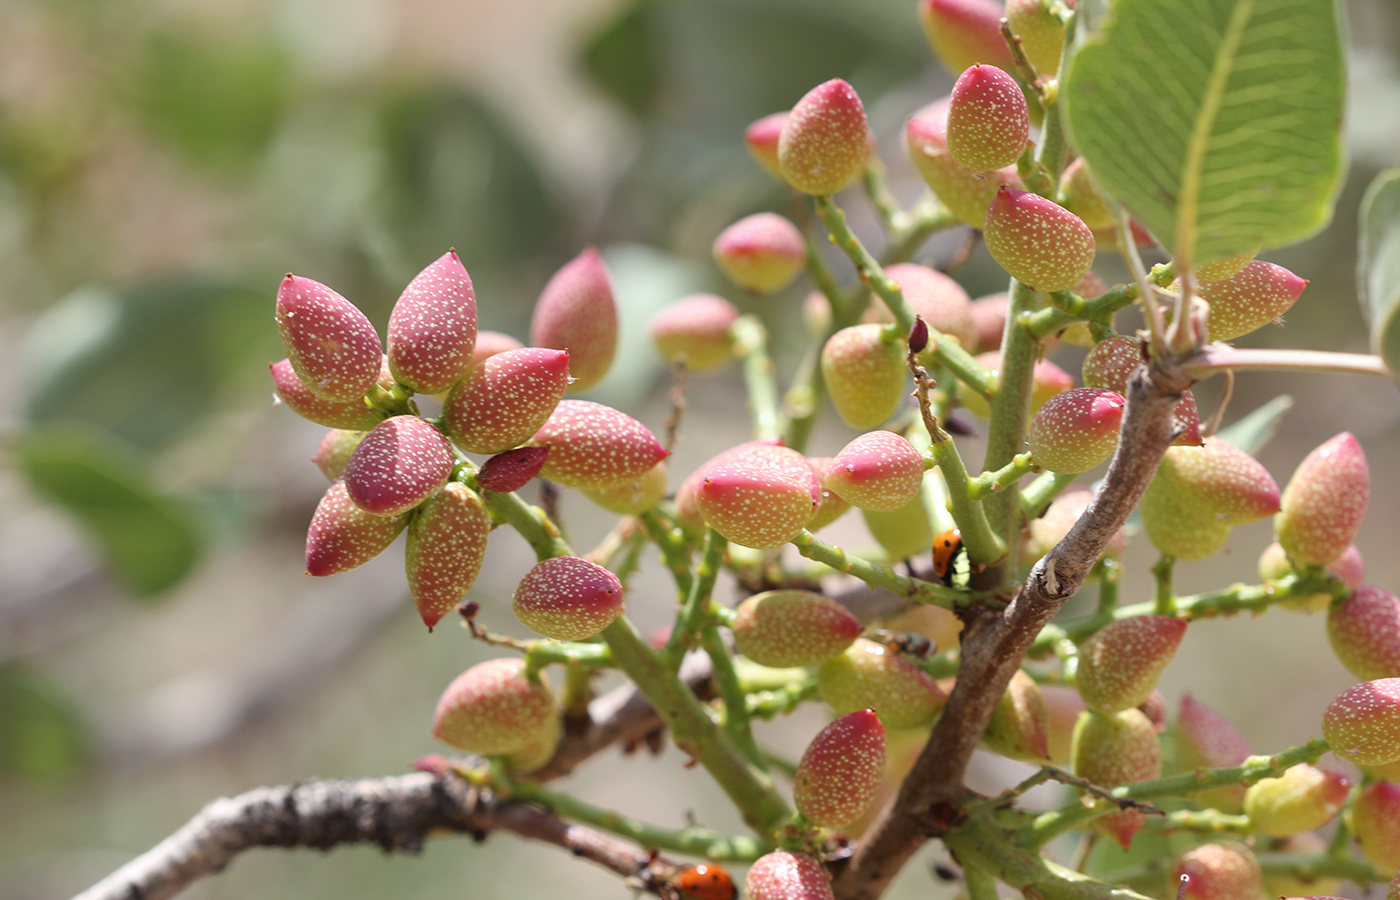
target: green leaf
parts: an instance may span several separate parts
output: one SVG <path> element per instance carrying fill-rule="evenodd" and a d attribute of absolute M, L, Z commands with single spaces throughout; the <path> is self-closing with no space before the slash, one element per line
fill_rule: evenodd
<path fill-rule="evenodd" d="M 52 779 L 70 776 L 87 758 L 87 743 L 80 717 L 67 697 L 48 679 L 30 667 L 18 663 L 0 664 L 0 776 Z"/>
<path fill-rule="evenodd" d="M 1217 435 L 1250 455 L 1257 455 L 1275 435 L 1283 417 L 1294 405 L 1294 399 L 1288 395 L 1279 395 L 1232 424 L 1221 429 Z"/>
<path fill-rule="evenodd" d="M 1364 312 L 1368 320 L 1373 350 L 1384 359 L 1391 373 L 1400 373 L 1400 167 L 1381 172 L 1367 189 L 1361 205 L 1358 274 L 1357 280 Z"/>
<path fill-rule="evenodd" d="M 97 540 L 112 571 L 138 596 L 154 595 L 176 584 L 192 569 L 200 552 L 197 528 L 192 516 L 172 499 L 154 490 L 146 464 L 123 446 L 108 438 L 71 428 L 56 426 L 22 433 L 12 446 L 19 468 L 36 491 L 77 518 Z"/>
<path fill-rule="evenodd" d="M 1179 265 L 1193 265 L 1243 251 L 1296 242 L 1327 224 L 1342 172 L 1341 125 L 1344 102 L 1344 72 L 1338 13 L 1331 0 L 1118 0 L 1096 26 L 1084 29 L 1068 69 L 1061 99 L 1074 144 L 1085 158 L 1097 182 L 1171 250 Z"/>

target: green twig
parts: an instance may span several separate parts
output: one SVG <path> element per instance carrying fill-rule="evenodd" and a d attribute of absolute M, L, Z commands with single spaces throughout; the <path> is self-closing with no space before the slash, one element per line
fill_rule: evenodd
<path fill-rule="evenodd" d="M 750 409 L 753 416 L 755 437 L 759 439 L 777 438 L 781 432 L 779 399 L 773 363 L 768 351 L 766 330 L 757 316 L 747 315 L 735 321 L 730 330 L 736 355 L 741 359 Z"/>
<path fill-rule="evenodd" d="M 493 784 L 497 792 L 512 799 L 537 803 L 565 818 L 585 823 L 635 841 L 643 848 L 653 848 L 723 861 L 751 862 L 763 854 L 768 847 L 750 837 L 731 835 L 695 826 L 675 830 L 662 828 L 613 811 L 594 806 L 565 793 L 524 781 L 515 781 L 505 784 Z"/>
<path fill-rule="evenodd" d="M 689 549 L 684 532 L 671 518 L 656 509 L 639 514 L 638 519 L 648 540 L 656 545 L 668 570 L 671 574 L 682 597 L 689 594 L 693 577 L 691 573 Z"/>
<path fill-rule="evenodd" d="M 931 193 L 925 192 L 909 212 L 896 217 L 888 234 L 888 244 L 881 256 L 882 263 L 886 265 L 909 260 L 932 234 L 960 224 L 959 220 Z"/>
<path fill-rule="evenodd" d="M 973 593 L 901 575 L 891 569 L 848 554 L 841 548 L 824 542 L 805 530 L 790 541 L 804 557 L 821 563 L 838 572 L 851 575 L 873 587 L 883 588 L 903 597 L 951 609 L 976 599 L 989 599 L 991 595 Z"/>
<path fill-rule="evenodd" d="M 1156 586 L 1154 608 L 1154 615 L 1173 617 L 1176 610 L 1176 600 L 1172 586 L 1175 558 L 1163 553 L 1152 569 Z"/>
<path fill-rule="evenodd" d="M 1029 452 L 1016 455 L 1006 466 L 995 472 L 986 472 L 969 481 L 968 488 L 970 500 L 980 500 L 992 493 L 1000 492 L 1011 484 L 1019 482 L 1024 476 L 1036 470 L 1035 464 Z"/>
<path fill-rule="evenodd" d="M 673 672 L 678 670 L 685 654 L 705 624 L 712 594 L 728 545 L 727 540 L 713 529 L 707 529 L 704 547 L 701 557 L 696 565 L 689 589 L 672 631 L 661 653 L 662 660 Z"/>
<path fill-rule="evenodd" d="M 815 678 L 810 678 L 773 690 L 761 691 L 750 695 L 748 701 L 749 716 L 768 720 L 791 713 L 802 704 L 816 697 L 817 686 Z"/>
<path fill-rule="evenodd" d="M 1037 293 L 1019 281 L 1012 278 L 1007 326 L 1004 331 L 1000 372 L 991 399 L 991 414 L 984 468 L 995 472 L 1010 463 L 1022 451 L 1031 407 L 1031 392 L 1037 347 L 1030 333 L 1016 324 L 1019 316 L 1038 307 Z M 1019 541 L 1019 487 L 1013 484 L 1006 489 L 987 498 L 983 505 L 992 527 L 1008 549 L 1007 571 L 1015 571 Z"/>
<path fill-rule="evenodd" d="M 1045 472 L 1021 490 L 1021 500 L 1022 514 L 1028 519 L 1035 519 L 1043 515 L 1050 502 L 1075 482 L 1078 475 Z"/>
<path fill-rule="evenodd" d="M 767 771 L 766 760 L 754 740 L 747 708 L 747 697 L 735 673 L 732 652 L 725 644 L 718 628 L 713 623 L 705 622 L 700 631 L 701 645 L 711 660 L 714 682 L 717 693 L 724 704 L 722 725 L 740 752 L 762 771 Z"/>

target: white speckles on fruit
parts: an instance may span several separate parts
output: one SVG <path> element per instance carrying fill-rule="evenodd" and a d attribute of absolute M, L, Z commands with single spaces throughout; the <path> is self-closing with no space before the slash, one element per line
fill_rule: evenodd
<path fill-rule="evenodd" d="M 960 165 L 979 171 L 996 169 L 1016 163 L 1025 148 L 1029 133 L 1029 114 L 1026 99 L 1015 79 L 1004 71 L 992 65 L 974 65 L 965 70 L 958 79 L 951 93 L 946 133 L 949 151 Z"/>
<path fill-rule="evenodd" d="M 1382 765 L 1400 760 L 1400 678 L 1386 678 L 1366 682 L 1347 689 L 1330 704 L 1323 717 L 1322 730 L 1333 751 L 1341 757 L 1362 766 Z"/>
<path fill-rule="evenodd" d="M 874 428 L 886 421 L 896 410 L 903 398 L 907 372 L 904 362 L 904 342 L 888 337 L 884 325 L 866 324 L 845 328 L 832 335 L 823 348 L 821 366 L 832 403 L 843 420 L 855 428 Z"/>
<path fill-rule="evenodd" d="M 861 632 L 860 622 L 846 607 L 821 594 L 804 590 L 786 589 L 762 592 L 745 599 L 739 606 L 731 626 L 738 652 L 761 665 L 777 668 L 816 665 L 842 652 L 854 642 Z"/>
<path fill-rule="evenodd" d="M 742 459 L 715 466 L 706 471 L 696 493 L 697 508 L 706 523 L 731 542 L 755 549 L 772 549 L 796 537 L 811 517 L 817 503 L 809 485 L 772 464 L 761 460 Z"/>
<path fill-rule="evenodd" d="M 1126 401 L 1122 395 L 1102 388 L 1079 388 L 1051 397 L 1037 413 L 1031 424 L 1028 437 L 1030 449 L 1036 464 L 1054 472 L 1070 474 L 1085 472 L 1109 458 L 1116 447 Z"/>
<path fill-rule="evenodd" d="M 443 406 L 443 424 L 458 446 L 471 453 L 494 454 L 515 447 L 532 437 L 544 424 L 562 399 L 568 384 L 570 357 L 565 351 L 533 347 L 503 351 L 483 361 L 448 397 Z"/>
<path fill-rule="evenodd" d="M 656 464 L 667 457 L 668 451 L 645 426 L 632 417 L 605 405 L 589 401 L 563 400 L 531 440 L 532 445 L 549 447 L 550 453 L 540 475 L 566 486 L 590 489 L 603 489 L 638 479 Z"/>
<path fill-rule="evenodd" d="M 779 164 L 788 183 L 798 190 L 811 195 L 827 195 L 835 193 L 862 174 L 867 163 L 870 145 L 869 130 L 864 108 L 854 89 L 845 80 L 833 79 L 812 89 L 793 108 L 786 118 L 779 137 L 778 152 Z"/>
<path fill-rule="evenodd" d="M 541 561 L 522 578 L 515 590 L 513 604 L 516 615 L 523 624 L 540 634 L 557 640 L 578 641 L 594 637 L 623 613 L 623 588 L 617 576 L 607 569 L 590 561 L 574 557 L 556 557 Z"/>
<path fill-rule="evenodd" d="M 524 659 L 505 658 L 479 663 L 456 678 L 441 695 L 434 717 L 432 736 L 460 750 L 487 755 L 518 753 L 534 747 L 557 726 L 558 713 L 548 681 L 542 672 L 529 677 Z"/>
<path fill-rule="evenodd" d="M 338 480 L 330 486 L 319 503 L 309 527 L 306 548 L 306 571 L 309 575 L 321 577 L 340 573 L 368 562 L 389 546 L 406 525 L 406 516 L 387 517 L 366 512 L 351 501 L 344 482 Z"/>
<path fill-rule="evenodd" d="M 410 523 L 405 554 L 406 572 L 411 595 L 425 625 L 432 628 L 465 597 L 480 572 L 491 527 L 490 517 L 481 498 L 463 484 L 451 481 L 421 506 Z"/>
<path fill-rule="evenodd" d="M 922 455 L 903 436 L 887 431 L 872 431 L 861 435 L 849 442 L 834 458 L 825 479 L 825 485 L 848 503 L 862 509 L 888 511 L 900 508 L 910 501 L 921 488 L 925 466 Z"/>
<path fill-rule="evenodd" d="M 427 421 L 416 416 L 406 415 L 386 419 L 369 432 L 356 448 L 345 469 L 343 476 L 350 498 L 367 512 L 383 516 L 396 516 L 416 507 L 441 487 L 451 473 L 454 463 L 452 452 L 445 438 Z"/>
<path fill-rule="evenodd" d="M 798 811 L 814 824 L 822 826 L 842 825 L 857 818 L 874 798 L 884 766 L 886 754 L 886 736 L 884 728 L 874 711 L 867 709 L 849 713 L 828 724 L 810 743 L 802 757 L 794 777 L 794 802 Z"/>
<path fill-rule="evenodd" d="M 1283 492 L 1279 513 L 1275 519 L 1275 535 L 1291 560 L 1300 565 L 1327 565 L 1341 555 L 1354 540 L 1365 517 L 1369 496 L 1369 470 L 1364 452 L 1354 435 L 1345 432 L 1332 438 L 1312 451 L 1300 464 Z"/>
<path fill-rule="evenodd" d="M 983 229 L 986 245 L 993 258 L 1011 275 L 1037 291 L 1057 291 L 1074 286 L 1091 267 L 1095 256 L 1095 240 L 1089 227 L 1070 211 L 1047 199 L 1031 193 L 1002 187 L 987 210 Z"/>
<path fill-rule="evenodd" d="M 387 353 L 395 378 L 421 394 L 438 394 L 450 388 L 464 377 L 471 368 L 477 333 L 477 311 L 473 287 L 468 274 L 454 251 L 450 251 L 425 268 L 407 286 L 392 309 L 387 331 Z"/>
<path fill-rule="evenodd" d="M 1075 683 L 1087 707 L 1106 713 L 1114 713 L 1144 703 L 1156 687 L 1162 673 L 1173 657 L 1187 629 L 1187 621 L 1166 616 L 1148 615 L 1115 620 L 1081 645 Z"/>
<path fill-rule="evenodd" d="M 618 332 L 618 316 L 610 276 L 597 251 L 590 247 L 559 269 L 543 289 L 532 314 L 530 334 L 532 346 L 568 351 L 570 356 L 571 391 L 581 391 L 597 383 L 609 370 L 615 354 Z"/>
<path fill-rule="evenodd" d="M 345 402 L 359 400 L 375 383 L 379 375 L 382 357 L 382 344 L 369 319 L 348 300 L 327 286 L 311 279 L 287 274 L 277 294 L 276 318 L 284 347 L 295 372 L 311 393 L 326 400 Z"/>
<path fill-rule="evenodd" d="M 788 286 L 804 268 L 806 259 L 806 246 L 801 233 L 791 221 L 776 213 L 762 212 L 741 219 L 722 231 L 715 239 L 712 249 L 714 260 L 731 282 L 747 290 L 762 294 L 774 293 Z"/>

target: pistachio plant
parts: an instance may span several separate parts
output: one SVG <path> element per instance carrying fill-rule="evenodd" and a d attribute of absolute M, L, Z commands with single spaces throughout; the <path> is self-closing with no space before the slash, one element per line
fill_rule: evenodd
<path fill-rule="evenodd" d="M 1222 407 L 1203 422 L 1191 385 L 1259 367 L 1388 374 L 1381 356 L 1246 350 L 1227 343 L 1275 320 L 1303 297 L 1306 279 L 1256 255 L 1309 235 L 1327 221 L 1340 172 L 1341 63 L 1336 9 L 1327 0 L 1186 3 L 1120 0 L 1113 6 L 1034 0 L 919 0 L 918 15 L 937 55 L 959 75 L 951 96 L 911 111 L 904 149 L 877 148 L 855 86 L 830 79 L 742 135 L 755 160 L 793 190 L 799 220 L 767 211 L 739 220 L 714 237 L 714 261 L 739 290 L 768 295 L 809 277 L 809 353 L 794 372 L 775 371 L 763 320 L 712 294 L 679 298 L 650 324 L 656 350 L 682 373 L 743 366 L 753 437 L 684 474 L 666 468 L 675 433 L 575 394 L 604 377 L 617 347 L 618 314 L 603 257 L 586 248 L 547 283 L 525 341 L 477 332 L 477 299 L 467 270 L 449 250 L 404 288 L 382 342 L 372 323 L 334 287 L 289 274 L 277 292 L 277 319 L 288 357 L 271 368 L 276 392 L 291 410 L 330 429 L 315 459 L 330 483 L 307 531 L 306 572 L 337 577 L 383 552 L 405 531 L 407 585 L 430 640 L 483 639 L 500 651 L 446 685 L 427 733 L 442 743 L 413 776 L 288 800 L 301 824 L 354 808 L 409 811 L 331 837 L 412 848 L 431 830 L 510 831 L 571 849 L 657 897 L 728 900 L 739 890 L 724 866 L 747 867 L 746 895 L 757 900 L 876 898 L 926 841 L 941 841 L 970 900 L 994 900 L 999 882 L 1028 896 L 1215 899 L 1335 892 L 1341 881 L 1400 884 L 1400 598 L 1365 580 L 1356 546 L 1370 485 L 1364 449 L 1351 433 L 1328 440 L 1281 482 L 1253 457 L 1263 426 L 1221 431 Z M 1277 606 L 1324 613 L 1331 648 L 1360 682 L 1315 716 L 1320 738 L 1256 755 L 1229 720 L 1189 696 L 1168 704 L 1156 688 L 1195 619 Z M 550 784 L 607 746 L 670 740 L 730 799 L 747 830 L 670 829 L 587 803 Z M 1400 179 L 1387 175 L 1372 190 L 1362 272 L 1382 354 L 1399 295 L 1383 275 L 1400 255 Z M 1174 566 L 1218 553 L 1235 526 L 1272 517 L 1277 543 L 1260 558 L 1258 581 L 1182 597 L 1173 588 Z M 1009 277 L 1007 294 L 973 301 L 948 274 L 914 262 L 935 232 L 975 232 Z M 89 896 L 169 896 L 193 875 L 218 868 L 240 847 L 226 842 L 200 864 L 161 847 L 94 888 Z M 663 639 L 646 640 L 626 613 L 630 578 L 656 557 L 674 580 L 674 621 Z M 538 557 L 509 598 L 471 594 L 489 543 L 504 528 L 522 535 Z M 766 749 L 751 726 L 811 702 L 833 714 L 795 763 Z M 614 530 L 591 548 L 567 542 L 557 491 L 570 489 L 619 516 Z M 1125 525 L 1159 550 L 1150 603 L 1119 603 Z M 1032 775 L 993 797 L 972 792 L 963 776 L 977 748 L 1032 764 Z M 885 188 L 883 167 L 904 150 L 930 191 L 907 210 Z M 881 550 L 859 556 L 816 533 L 857 508 Z M 832 413 L 858 433 L 831 458 L 807 455 L 816 419 Z M 1089 347 L 1080 380 L 1046 358 L 1063 342 Z M 1073 790 L 1058 807 L 1029 807 L 1021 795 L 1049 780 Z M 858 599 L 870 587 L 898 597 L 897 612 L 873 622 Z M 845 215 L 857 203 L 873 207 L 881 234 L 856 234 Z M 1130 279 L 1111 285 L 1091 267 L 1106 253 L 1120 254 Z M 1092 612 L 1056 615 L 1088 583 L 1098 588 Z M 291 826 L 254 843 L 325 846 Z M 833 243 L 857 274 L 846 284 L 819 245 Z M 628 685 L 597 697 L 594 675 L 619 670 Z M 978 463 L 958 436 L 983 427 L 987 453 Z M 539 638 L 505 639 L 491 630 L 512 618 Z M 423 416 L 415 395 L 441 397 L 441 415 Z M 276 821 L 271 803 L 244 814 Z"/>

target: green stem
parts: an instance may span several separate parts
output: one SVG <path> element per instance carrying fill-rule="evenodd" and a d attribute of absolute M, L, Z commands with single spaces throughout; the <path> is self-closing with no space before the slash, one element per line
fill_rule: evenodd
<path fill-rule="evenodd" d="M 1022 514 L 1028 519 L 1033 519 L 1041 516 L 1051 501 L 1075 482 L 1078 475 L 1045 472 L 1021 490 L 1021 500 Z"/>
<path fill-rule="evenodd" d="M 959 528 L 971 562 L 979 564 L 992 564 L 1007 555 L 1007 546 L 991 526 L 984 504 L 974 501 L 966 469 L 951 437 L 940 428 L 930 436 L 934 439 L 928 451 L 936 461 L 947 486 L 952 515 Z"/>
<path fill-rule="evenodd" d="M 860 276 L 883 301 L 894 317 L 903 335 L 908 335 L 913 325 L 915 314 L 904 297 L 898 284 L 886 276 L 880 264 L 869 252 L 847 225 L 845 214 L 829 197 L 815 197 L 815 201 L 818 214 L 826 225 L 833 241 L 851 260 Z M 946 366 L 959 378 L 983 394 L 989 389 L 991 378 L 989 372 L 955 341 L 930 326 L 928 351 L 939 364 Z"/>
<path fill-rule="evenodd" d="M 656 545 L 668 570 L 672 576 L 682 597 L 689 594 L 693 577 L 690 571 L 689 549 L 684 532 L 674 521 L 657 510 L 653 509 L 639 514 L 638 519 L 648 540 Z"/>
<path fill-rule="evenodd" d="M 1006 466 L 995 472 L 985 472 L 970 481 L 968 486 L 970 499 L 975 501 L 982 499 L 990 494 L 1003 491 L 1007 486 L 1020 480 L 1036 468 L 1030 453 L 1017 454 Z"/>
<path fill-rule="evenodd" d="M 572 550 L 558 528 L 540 508 L 527 503 L 515 493 L 502 494 L 483 492 L 482 497 L 489 510 L 502 516 L 531 546 L 539 560 L 560 556 L 572 555 Z"/>
<path fill-rule="evenodd" d="M 824 542 L 805 530 L 791 541 L 800 554 L 839 572 L 853 576 L 873 587 L 883 588 L 903 597 L 951 609 L 984 596 L 900 575 L 893 570 L 847 554 L 842 548 Z"/>
<path fill-rule="evenodd" d="M 1176 598 L 1174 616 L 1188 620 L 1210 618 L 1242 612 L 1260 612 L 1279 602 L 1325 592 L 1337 598 L 1345 597 L 1350 591 L 1342 582 L 1325 576 L 1291 574 L 1281 579 L 1258 585 L 1237 585 L 1218 591 Z M 1117 607 L 1111 614 L 1098 614 L 1065 626 L 1049 626 L 1043 630 L 1030 649 L 1029 655 L 1042 655 L 1051 651 L 1056 641 L 1067 638 L 1079 643 L 1113 620 L 1155 614 L 1157 606 L 1155 601 Z"/>
<path fill-rule="evenodd" d="M 735 353 L 742 361 L 744 379 L 750 407 L 754 420 L 754 432 L 757 439 L 777 438 L 781 433 L 780 405 L 773 362 L 768 352 L 766 330 L 757 316 L 748 315 L 736 320 L 731 327 Z"/>
<path fill-rule="evenodd" d="M 1258 852 L 1255 856 L 1264 875 L 1292 876 L 1312 880 L 1322 877 L 1336 877 L 1351 881 L 1362 886 L 1375 882 L 1385 883 L 1390 877 L 1371 866 L 1368 862 L 1344 856 L 1322 855 L 1299 856 L 1285 853 Z"/>
<path fill-rule="evenodd" d="M 550 665 L 560 664 L 572 667 L 597 668 L 615 668 L 617 664 L 608 648 L 602 644 L 565 642 L 550 640 L 534 640 L 525 643 L 525 658 L 529 669 L 536 670 L 542 669 Z"/>
<path fill-rule="evenodd" d="M 677 830 L 665 829 L 613 811 L 594 806 L 565 793 L 549 789 L 530 782 L 518 781 L 496 787 L 500 793 L 512 799 L 537 803 L 565 818 L 585 823 L 636 842 L 640 846 L 724 861 L 751 862 L 766 852 L 767 846 L 747 836 L 727 835 L 713 830 L 692 826 Z"/>
<path fill-rule="evenodd" d="M 1274 756 L 1252 756 L 1236 768 L 1202 769 L 1114 788 L 1109 792 L 1116 798 L 1143 801 L 1171 797 L 1187 797 L 1205 790 L 1237 784 L 1252 784 L 1264 778 L 1277 777 L 1294 764 L 1315 762 L 1331 748 L 1323 738 L 1315 738 L 1307 743 L 1294 747 Z M 1023 829 L 1015 839 L 1024 847 L 1038 849 L 1055 837 L 1081 827 L 1090 821 L 1119 809 L 1113 802 L 1100 799 L 1090 805 L 1077 801 L 1058 810 L 1040 814 L 1030 827 Z"/>
<path fill-rule="evenodd" d="M 910 260 L 921 245 L 934 233 L 960 224 L 958 219 L 930 193 L 924 193 L 909 212 L 896 217 L 893 221 L 893 228 L 889 230 L 887 247 L 881 258 L 885 265 Z"/>
<path fill-rule="evenodd" d="M 1119 586 L 1123 567 L 1113 559 L 1106 557 L 1097 564 L 1099 571 L 1099 595 L 1098 610 L 1099 614 L 1111 614 L 1118 605 L 1119 599 Z"/>
<path fill-rule="evenodd" d="M 711 660 L 715 687 L 724 707 L 722 725 L 740 752 L 761 771 L 767 771 L 766 759 L 755 742 L 751 728 L 747 705 L 747 697 L 734 670 L 732 653 L 725 644 L 717 626 L 708 622 L 700 629 L 701 645 Z"/>
<path fill-rule="evenodd" d="M 761 837 L 765 846 L 790 814 L 788 804 L 777 791 L 770 777 L 747 761 L 724 731 L 716 725 L 709 712 L 675 674 L 647 645 L 626 616 L 621 616 L 605 629 L 602 636 L 623 669 L 657 711 L 671 732 L 676 746 L 699 762 L 736 805 L 746 821 Z"/>
<path fill-rule="evenodd" d="M 713 529 L 707 529 L 704 547 L 689 585 L 689 590 L 679 613 L 674 627 L 661 653 L 662 660 L 673 672 L 678 670 L 685 654 L 705 624 L 712 594 L 728 545 L 727 540 Z"/>
<path fill-rule="evenodd" d="M 773 690 L 763 691 L 750 695 L 748 701 L 749 716 L 768 720 L 791 713 L 802 704 L 816 697 L 817 685 L 815 678 L 810 678 Z"/>
<path fill-rule="evenodd" d="M 969 900 L 998 900 L 998 893 L 995 878 L 987 872 L 976 866 L 965 866 L 963 870 Z"/>
<path fill-rule="evenodd" d="M 1039 348 L 1030 333 L 1017 325 L 1020 316 L 1038 307 L 1036 292 L 1013 278 L 1011 283 L 1008 322 L 1004 335 L 998 384 L 992 392 L 990 421 L 984 469 L 996 472 L 1022 452 L 1030 410 L 1034 364 Z M 1019 520 L 1019 486 L 1011 485 L 1007 489 L 988 498 L 984 504 L 990 523 L 1008 549 L 1007 571 L 1015 571 L 1017 563 Z"/>
<path fill-rule="evenodd" d="M 887 235 L 894 231 L 896 221 L 901 216 L 901 210 L 897 201 L 890 192 L 886 183 L 884 164 L 877 158 L 872 158 L 863 175 L 863 184 L 865 191 L 881 220 Z"/>
<path fill-rule="evenodd" d="M 1163 554 L 1152 569 L 1156 586 L 1154 606 L 1154 615 L 1173 617 L 1176 611 L 1176 598 L 1173 592 L 1172 584 L 1175 559 L 1170 556 Z"/>

